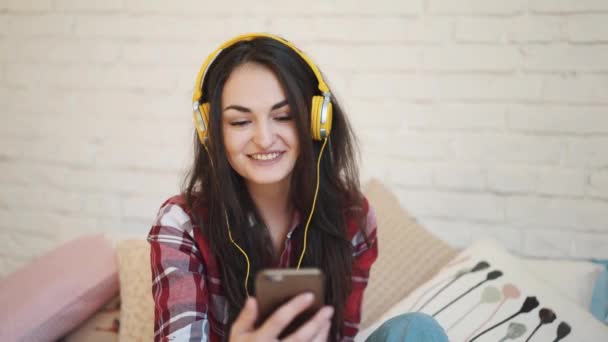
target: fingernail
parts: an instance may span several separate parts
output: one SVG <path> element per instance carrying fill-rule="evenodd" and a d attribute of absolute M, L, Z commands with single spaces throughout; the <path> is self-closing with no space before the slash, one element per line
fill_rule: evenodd
<path fill-rule="evenodd" d="M 312 293 L 308 292 L 303 295 L 303 298 L 306 302 L 310 302 L 314 299 L 314 295 Z"/>
<path fill-rule="evenodd" d="M 334 312 L 334 308 L 330 306 L 327 306 L 322 309 L 326 311 L 323 314 L 324 316 L 328 318 L 332 317 L 332 316 Z"/>

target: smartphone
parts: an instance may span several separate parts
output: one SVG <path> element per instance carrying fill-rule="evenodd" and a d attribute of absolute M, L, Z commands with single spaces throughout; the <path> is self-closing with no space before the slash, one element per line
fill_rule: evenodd
<path fill-rule="evenodd" d="M 302 269 L 266 269 L 257 273 L 255 280 L 255 295 L 258 305 L 258 313 L 257 326 L 260 326 L 274 311 L 297 295 L 306 292 L 311 292 L 314 296 L 314 300 L 312 305 L 298 316 L 284 329 L 279 338 L 287 336 L 298 329 L 301 325 L 308 321 L 324 304 L 324 276 L 321 270 L 316 268 L 304 268 Z"/>

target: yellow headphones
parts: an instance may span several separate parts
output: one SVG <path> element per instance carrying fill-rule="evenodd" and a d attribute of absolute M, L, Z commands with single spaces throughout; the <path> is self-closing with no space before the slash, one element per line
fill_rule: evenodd
<path fill-rule="evenodd" d="M 317 95 L 312 97 L 311 116 L 311 134 L 313 139 L 318 140 L 323 140 L 328 136 L 331 130 L 333 109 L 331 101 L 331 93 L 328 87 L 324 81 L 319 70 L 306 55 L 285 39 L 270 34 L 262 33 L 252 33 L 238 36 L 224 43 L 207 57 L 200 70 L 197 77 L 195 90 L 192 98 L 193 106 L 193 117 L 200 141 L 204 145 L 208 134 L 208 127 L 210 111 L 210 104 L 207 102 L 201 103 L 203 96 L 202 90 L 206 74 L 210 65 L 215 59 L 221 51 L 241 41 L 249 41 L 257 38 L 264 37 L 273 39 L 285 45 L 290 48 L 300 56 L 309 66 L 315 75 L 318 81 L 318 89 L 322 92 L 322 96 Z"/>
<path fill-rule="evenodd" d="M 318 81 L 318 89 L 322 92 L 322 96 L 316 95 L 312 97 L 311 116 L 311 132 L 312 138 L 323 142 L 317 161 L 317 176 L 315 194 L 313 199 L 312 208 L 305 227 L 304 234 L 302 251 L 298 261 L 297 268 L 299 269 L 305 253 L 307 245 L 307 234 L 309 225 L 313 215 L 319 188 L 320 170 L 320 161 L 332 127 L 333 109 L 331 101 L 331 93 L 328 87 L 324 81 L 319 70 L 306 55 L 285 39 L 270 34 L 262 33 L 254 33 L 248 34 L 240 35 L 224 43 L 207 57 L 198 74 L 197 78 L 195 91 L 192 98 L 193 106 L 193 118 L 200 142 L 207 150 L 207 147 L 205 143 L 208 135 L 208 127 L 210 111 L 210 104 L 207 102 L 201 103 L 203 96 L 202 90 L 206 74 L 210 65 L 219 54 L 223 50 L 241 41 L 249 41 L 261 37 L 271 38 L 289 47 L 301 57 L 309 66 L 315 75 Z M 247 268 L 244 285 L 247 295 L 249 295 L 247 286 L 250 269 L 250 262 L 247 254 L 233 239 L 231 232 L 227 213 L 224 211 L 230 241 L 243 255 L 247 264 Z"/>

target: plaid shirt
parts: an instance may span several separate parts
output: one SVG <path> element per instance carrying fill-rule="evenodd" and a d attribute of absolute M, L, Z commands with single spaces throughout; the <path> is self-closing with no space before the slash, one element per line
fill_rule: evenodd
<path fill-rule="evenodd" d="M 229 332 L 224 330 L 227 317 L 227 304 L 221 287 L 219 266 L 209 247 L 209 242 L 195 225 L 182 197 L 177 195 L 167 200 L 161 207 L 148 236 L 151 247 L 152 292 L 155 305 L 154 341 L 220 341 L 226 339 Z M 355 221 L 347 217 L 347 232 L 353 246 L 352 290 L 347 299 L 344 314 L 344 321 L 340 331 L 342 340 L 353 340 L 359 329 L 363 292 L 367 284 L 371 266 L 377 257 L 376 218 L 373 210 L 365 198 L 363 208 L 366 213 L 367 221 L 365 229 L 371 243 L 369 248 Z M 283 249 L 277 267 L 287 268 L 291 259 L 299 257 L 299 251 L 292 250 L 292 245 L 299 246 L 301 242 L 291 238 L 293 230 L 299 227 L 299 216 L 296 212 Z"/>

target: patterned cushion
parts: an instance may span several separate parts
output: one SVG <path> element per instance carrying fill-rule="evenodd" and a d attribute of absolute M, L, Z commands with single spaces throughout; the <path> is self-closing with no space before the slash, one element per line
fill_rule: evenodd
<path fill-rule="evenodd" d="M 554 290 L 550 284 L 543 281 L 523 266 L 520 258 L 509 253 L 504 246 L 494 240 L 482 239 L 463 251 L 432 277 L 401 300 L 356 337 L 356 341 L 363 341 L 376 328 L 390 318 L 408 312 L 417 311 L 433 316 L 446 332 L 450 341 L 558 341 L 566 341 L 589 342 L 608 341 L 608 327 L 593 317 L 586 309 L 572 302 L 563 293 Z"/>

